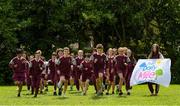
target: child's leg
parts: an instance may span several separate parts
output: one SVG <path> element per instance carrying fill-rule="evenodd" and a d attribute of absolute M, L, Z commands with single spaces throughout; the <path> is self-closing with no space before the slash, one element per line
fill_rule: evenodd
<path fill-rule="evenodd" d="M 113 81 L 111 82 L 112 90 L 112 94 L 114 94 L 115 84 L 115 82 Z"/>
<path fill-rule="evenodd" d="M 31 93 L 33 96 L 34 93 L 34 89 L 35 85 L 34 81 L 35 83 L 34 78 L 31 78 Z"/>
<path fill-rule="evenodd" d="M 79 91 L 79 79 L 77 74 L 75 80 L 76 89 Z"/>
<path fill-rule="evenodd" d="M 18 91 L 18 95 L 16 96 L 20 97 L 20 81 L 16 81 L 14 82 L 17 87 Z"/>
<path fill-rule="evenodd" d="M 85 82 L 82 82 L 83 92 L 84 94 L 85 90 Z"/>
<path fill-rule="evenodd" d="M 40 82 L 40 93 L 43 93 L 44 83 L 43 84 L 44 81 L 41 77 Z"/>
<path fill-rule="evenodd" d="M 126 90 L 128 95 L 130 95 L 131 90 L 130 81 L 131 76 L 132 72 L 127 72 L 127 75 L 125 80 L 126 82 Z"/>
<path fill-rule="evenodd" d="M 82 80 L 82 76 L 81 74 L 79 81 L 80 86 L 82 91 L 83 91 Z"/>
<path fill-rule="evenodd" d="M 65 76 L 60 76 L 60 80 L 58 84 L 58 88 L 61 89 L 62 89 L 63 84 L 65 80 Z"/>
<path fill-rule="evenodd" d="M 99 83 L 99 78 L 96 78 L 96 85 L 97 93 L 98 93 L 100 88 Z"/>
<path fill-rule="evenodd" d="M 157 96 L 159 91 L 159 86 L 160 88 L 159 84 L 155 84 L 155 96 Z"/>
<path fill-rule="evenodd" d="M 99 80 L 98 85 L 99 83 L 99 92 L 102 93 L 103 88 L 102 90 L 103 84 L 103 73 L 99 73 Z"/>
<path fill-rule="evenodd" d="M 64 97 L 68 86 L 68 80 L 65 80 L 64 85 L 63 95 Z"/>
<path fill-rule="evenodd" d="M 48 91 L 48 83 L 46 78 L 45 77 L 44 82 L 45 91 Z"/>
<path fill-rule="evenodd" d="M 129 79 L 130 81 L 129 76 L 129 72 L 127 72 L 127 74 L 125 78 L 126 86 L 126 91 L 129 92 L 128 90 L 130 89 L 130 84 Z"/>
<path fill-rule="evenodd" d="M 27 78 L 26 82 L 27 86 L 27 90 L 30 90 L 31 85 L 31 81 L 28 75 L 27 74 Z"/>
<path fill-rule="evenodd" d="M 35 82 L 35 88 L 34 86 L 35 90 L 35 94 L 34 97 L 38 97 L 37 96 L 39 90 L 41 79 L 40 78 L 36 78 L 34 84 Z"/>
<path fill-rule="evenodd" d="M 70 80 L 70 89 L 72 92 L 73 88 L 74 82 L 74 79 L 71 75 Z"/>
<path fill-rule="evenodd" d="M 96 83 L 96 79 L 94 75 L 92 75 L 92 79 L 94 87 L 94 88 L 97 94 L 97 88 Z"/>
<path fill-rule="evenodd" d="M 151 95 L 155 95 L 152 93 L 154 93 L 153 84 L 149 82 L 148 83 L 148 87 L 151 93 Z"/>
<path fill-rule="evenodd" d="M 19 82 L 19 95 L 21 93 L 23 85 L 23 82 Z"/>
<path fill-rule="evenodd" d="M 60 76 L 60 80 L 58 84 L 59 91 L 58 94 L 61 95 L 62 93 L 62 88 L 63 84 L 65 81 L 65 76 Z"/>
<path fill-rule="evenodd" d="M 89 79 L 87 79 L 85 83 L 85 93 L 86 95 L 89 85 Z"/>
<path fill-rule="evenodd" d="M 53 82 L 54 88 L 54 90 L 53 95 L 57 95 L 56 91 L 57 87 L 57 82 L 55 78 Z"/>
<path fill-rule="evenodd" d="M 122 88 L 124 80 L 123 75 L 124 74 L 120 73 L 118 75 L 120 79 L 119 80 L 119 95 L 120 95 L 124 94 L 122 92 Z"/>
<path fill-rule="evenodd" d="M 107 96 L 109 93 L 110 88 L 111 90 L 111 83 L 112 82 L 108 81 L 107 94 L 106 92 Z"/>

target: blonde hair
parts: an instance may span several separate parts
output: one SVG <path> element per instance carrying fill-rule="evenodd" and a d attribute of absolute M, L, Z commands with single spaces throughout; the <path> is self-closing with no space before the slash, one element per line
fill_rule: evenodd
<path fill-rule="evenodd" d="M 63 51 L 64 50 L 68 50 L 69 52 L 70 49 L 68 47 L 64 47 Z"/>
<path fill-rule="evenodd" d="M 81 52 L 83 53 L 83 50 L 78 50 L 78 53 Z"/>

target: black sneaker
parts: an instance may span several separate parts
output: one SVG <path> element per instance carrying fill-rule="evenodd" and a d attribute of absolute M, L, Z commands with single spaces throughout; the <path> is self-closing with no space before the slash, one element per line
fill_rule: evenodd
<path fill-rule="evenodd" d="M 127 92 L 127 95 L 131 95 L 130 92 Z"/>
<path fill-rule="evenodd" d="M 96 95 L 98 96 L 101 96 L 101 93 L 99 92 L 98 91 Z"/>
<path fill-rule="evenodd" d="M 62 89 L 59 88 L 58 93 L 59 96 L 63 95 L 62 94 Z"/>
<path fill-rule="evenodd" d="M 119 89 L 116 89 L 116 94 L 120 93 L 119 92 Z"/>
<path fill-rule="evenodd" d="M 46 88 L 45 91 L 48 92 L 48 88 Z"/>
<path fill-rule="evenodd" d="M 87 95 L 85 94 L 87 93 L 83 92 L 83 96 Z"/>
<path fill-rule="evenodd" d="M 43 94 L 43 91 L 40 91 L 40 94 Z"/>
<path fill-rule="evenodd" d="M 20 93 L 18 93 L 17 97 L 20 97 Z"/>
<path fill-rule="evenodd" d="M 55 96 L 58 94 L 55 92 L 52 94 Z"/>
<path fill-rule="evenodd" d="M 102 93 L 101 91 L 100 96 L 103 96 L 103 92 Z"/>
<path fill-rule="evenodd" d="M 109 95 L 108 91 L 106 94 L 107 95 Z"/>
<path fill-rule="evenodd" d="M 36 99 L 37 95 L 37 94 L 35 94 L 34 96 Z"/>
<path fill-rule="evenodd" d="M 119 96 L 123 95 L 123 93 L 120 89 L 119 94 Z"/>

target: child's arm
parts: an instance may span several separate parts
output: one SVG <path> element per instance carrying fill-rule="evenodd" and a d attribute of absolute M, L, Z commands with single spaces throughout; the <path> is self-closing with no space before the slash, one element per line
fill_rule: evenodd
<path fill-rule="evenodd" d="M 125 57 L 126 59 L 124 65 L 127 66 L 130 61 L 129 57 Z"/>
<path fill-rule="evenodd" d="M 14 59 L 13 59 L 9 62 L 9 66 L 12 70 L 13 69 L 17 68 L 17 64 L 14 63 Z"/>
<path fill-rule="evenodd" d="M 32 78 L 32 61 L 30 61 L 29 64 L 29 69 L 30 67 L 29 72 L 30 78 Z"/>
<path fill-rule="evenodd" d="M 77 65 L 76 60 L 75 58 L 71 57 L 71 70 L 72 70 L 75 68 L 73 67 Z"/>

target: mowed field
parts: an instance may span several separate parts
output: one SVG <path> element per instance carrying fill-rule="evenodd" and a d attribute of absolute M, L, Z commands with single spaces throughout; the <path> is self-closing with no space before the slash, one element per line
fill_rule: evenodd
<path fill-rule="evenodd" d="M 159 96 L 149 96 L 149 92 L 147 86 L 148 85 L 137 85 L 139 86 L 134 86 L 132 92 L 131 96 L 127 96 L 125 91 L 123 96 L 118 96 L 117 94 L 113 95 L 105 95 L 98 97 L 94 94 L 94 89 L 91 85 L 86 96 L 81 96 L 81 93 L 76 91 L 74 85 L 74 91 L 69 91 L 69 87 L 66 96 L 68 97 L 55 96 L 51 95 L 53 94 L 53 87 L 51 86 L 49 87 L 49 91 L 45 94 L 39 94 L 37 98 L 33 98 L 33 95 L 29 95 L 27 91 L 25 85 L 22 92 L 21 97 L 16 97 L 16 87 L 14 86 L 0 86 L 0 105 L 104 105 L 102 106 L 111 105 L 176 105 L 180 106 L 180 85 L 170 85 L 170 87 L 166 88 L 161 86 Z"/>

